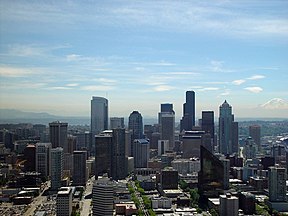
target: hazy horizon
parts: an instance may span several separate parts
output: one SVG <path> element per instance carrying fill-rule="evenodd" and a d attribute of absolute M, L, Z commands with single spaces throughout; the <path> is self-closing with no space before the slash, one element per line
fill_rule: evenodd
<path fill-rule="evenodd" d="M 218 117 L 219 107 L 226 98 L 232 107 L 236 118 L 288 118 L 287 66 L 288 48 L 288 2 L 282 1 L 201 1 L 138 1 L 79 1 L 75 0 L 55 2 L 39 1 L 16 1 L 2 0 L 0 4 L 0 108 L 37 112 L 47 112 L 57 116 L 63 113 L 68 116 L 90 116 L 90 103 L 92 96 L 106 97 L 109 101 L 109 116 L 128 116 L 134 110 L 138 110 L 144 116 L 157 116 L 161 103 L 173 103 L 177 120 L 182 116 L 182 106 L 185 101 L 185 91 L 194 90 L 196 94 L 196 117 L 200 116 L 202 110 L 213 110 Z"/>

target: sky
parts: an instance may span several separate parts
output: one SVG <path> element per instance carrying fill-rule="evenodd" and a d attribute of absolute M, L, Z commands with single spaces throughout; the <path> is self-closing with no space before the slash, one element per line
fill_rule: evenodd
<path fill-rule="evenodd" d="M 217 117 L 219 108 L 225 99 L 232 105 L 235 117 L 288 117 L 288 0 L 243 0 L 239 1 L 219 0 L 208 1 L 152 0 L 109 0 L 105 1 L 95 0 L 32 1 L 28 0 L 0 0 L 0 108 L 26 111 L 41 112 L 65 116 L 90 116 L 90 103 L 92 96 L 101 96 L 109 99 L 109 116 L 127 117 L 134 110 L 138 110 L 143 116 L 156 117 L 162 103 L 173 103 L 177 119 L 182 116 L 182 107 L 185 100 L 185 91 L 194 90 L 196 94 L 196 115 L 200 116 L 202 110 L 214 110 Z"/>

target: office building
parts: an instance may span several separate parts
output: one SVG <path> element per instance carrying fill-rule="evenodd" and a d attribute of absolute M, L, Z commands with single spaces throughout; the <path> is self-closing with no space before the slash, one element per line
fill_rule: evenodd
<path fill-rule="evenodd" d="M 90 149 L 91 137 L 91 132 L 87 131 L 83 132 L 80 132 L 73 135 L 76 136 L 76 150 L 81 150 L 85 149 L 89 150 Z"/>
<path fill-rule="evenodd" d="M 187 131 L 191 131 L 193 127 L 194 125 L 195 127 L 195 92 L 193 91 L 186 91 L 186 101 L 183 105 L 183 116 L 180 122 L 180 131 L 184 131 L 183 130 Z"/>
<path fill-rule="evenodd" d="M 93 96 L 91 102 L 91 129 L 92 145 L 90 150 L 93 154 L 95 151 L 95 135 L 96 135 L 103 131 L 108 129 L 108 100 L 105 98 L 101 97 L 97 97 Z"/>
<path fill-rule="evenodd" d="M 238 210 L 239 212 L 239 201 L 238 197 L 234 196 L 233 196 L 229 193 L 225 194 L 227 195 L 220 195 L 220 208 L 219 213 L 220 211 L 220 216 L 237 216 L 239 215 Z"/>
<path fill-rule="evenodd" d="M 125 129 L 123 128 L 119 128 L 117 129 L 113 129 L 112 142 L 112 160 L 111 167 L 113 181 L 114 180 L 124 179 L 127 175 L 127 170 L 125 152 Z"/>
<path fill-rule="evenodd" d="M 179 174 L 187 175 L 188 174 L 197 173 L 199 172 L 201 167 L 200 166 L 200 160 L 197 158 L 191 158 L 189 159 L 176 159 L 171 162 L 171 166 L 176 170 L 177 170 Z"/>
<path fill-rule="evenodd" d="M 168 152 L 169 148 L 169 140 L 159 140 L 158 143 L 158 155 L 160 156 L 166 153 L 167 150 Z"/>
<path fill-rule="evenodd" d="M 256 202 L 255 195 L 251 194 L 253 193 L 245 192 L 241 192 L 239 195 L 239 208 L 242 209 L 244 214 L 247 215 L 252 215 L 254 214 L 256 209 L 255 202 Z"/>
<path fill-rule="evenodd" d="M 107 173 L 109 177 L 111 177 L 111 173 L 112 155 L 112 131 L 105 131 L 95 136 L 95 166 L 96 170 L 95 173 L 96 177 L 105 173 Z"/>
<path fill-rule="evenodd" d="M 286 180 L 287 178 L 286 169 L 282 167 L 278 167 L 274 166 L 273 167 L 269 167 L 268 176 L 269 197 L 269 201 L 272 202 L 285 202 L 287 201 L 286 192 Z"/>
<path fill-rule="evenodd" d="M 59 216 L 67 216 L 71 215 L 72 211 L 72 188 L 68 187 L 63 187 L 61 188 L 60 188 L 57 194 L 56 201 L 56 215 Z"/>
<path fill-rule="evenodd" d="M 261 127 L 258 125 L 251 125 L 253 126 L 249 126 L 249 136 L 252 137 L 252 138 L 256 144 L 257 146 L 257 150 L 260 151 L 261 151 Z"/>
<path fill-rule="evenodd" d="M 85 151 L 74 151 L 73 154 L 73 178 L 73 185 L 80 186 L 84 186 L 86 185 L 87 175 L 86 161 L 87 157 L 87 152 Z"/>
<path fill-rule="evenodd" d="M 238 153 L 238 123 L 234 121 L 234 116 L 232 113 L 232 106 L 229 105 L 226 100 L 225 100 L 223 104 L 220 106 L 219 127 L 219 152 L 225 155 L 233 154 L 234 153 Z"/>
<path fill-rule="evenodd" d="M 111 181 L 106 177 L 102 177 L 95 181 L 93 186 L 92 197 L 92 206 L 93 216 L 113 216 L 113 212 L 114 198 L 113 193 L 114 195 L 114 189 L 113 182 Z"/>
<path fill-rule="evenodd" d="M 162 189 L 165 190 L 178 189 L 178 171 L 173 169 L 172 167 L 168 167 L 162 170 L 161 171 L 160 181 Z"/>
<path fill-rule="evenodd" d="M 245 141 L 245 143 L 243 151 L 243 155 L 245 159 L 251 159 L 256 158 L 257 148 L 258 148 L 256 144 L 252 138 L 250 137 L 248 137 Z"/>
<path fill-rule="evenodd" d="M 59 121 L 54 121 L 56 122 L 49 123 L 49 129 L 50 141 L 52 144 L 52 148 L 62 147 L 65 154 L 66 153 L 68 152 L 68 148 L 67 133 L 68 123 L 64 123 Z"/>
<path fill-rule="evenodd" d="M 182 135 L 183 156 L 182 157 L 187 159 L 195 157 L 200 158 L 200 147 L 202 144 L 202 136 L 206 133 L 203 131 L 186 131 L 185 134 Z"/>
<path fill-rule="evenodd" d="M 36 146 L 36 171 L 40 173 L 42 177 L 46 178 L 47 180 L 50 175 L 51 171 L 50 167 L 51 153 L 51 143 L 37 143 Z"/>
<path fill-rule="evenodd" d="M 202 117 L 201 126 L 202 130 L 206 133 L 210 134 L 211 140 L 211 145 L 213 148 L 214 149 L 215 144 L 216 146 L 215 139 L 215 133 L 214 116 L 214 112 L 212 111 L 202 111 Z"/>
<path fill-rule="evenodd" d="M 34 145 L 28 144 L 24 150 L 24 158 L 25 162 L 24 163 L 24 170 L 27 172 L 32 172 L 36 171 L 36 146 Z"/>
<path fill-rule="evenodd" d="M 111 117 L 110 120 L 110 129 L 125 128 L 124 121 L 124 117 Z"/>
<path fill-rule="evenodd" d="M 59 147 L 55 148 L 52 148 L 51 151 L 51 189 L 55 191 L 57 191 L 61 186 L 61 181 L 63 177 L 63 167 L 64 163 L 63 158 L 63 148 Z"/>
<path fill-rule="evenodd" d="M 129 117 L 128 128 L 132 133 L 132 142 L 136 139 L 142 139 L 143 137 L 143 122 L 142 115 L 137 111 L 133 111 L 130 115 Z"/>
<path fill-rule="evenodd" d="M 148 140 L 144 139 L 137 139 L 135 140 L 134 141 L 134 164 L 135 168 L 146 168 L 148 167 L 148 163 L 150 150 L 150 145 Z"/>
<path fill-rule="evenodd" d="M 173 104 L 161 104 L 161 111 L 159 114 L 159 118 L 160 132 L 160 136 L 161 140 L 169 140 L 169 150 L 173 150 L 174 149 L 175 141 L 175 113 L 173 109 Z"/>
<path fill-rule="evenodd" d="M 200 155 L 200 163 L 201 169 L 199 173 L 198 174 L 198 188 L 201 200 L 204 202 L 207 202 L 207 199 L 212 197 L 216 198 L 226 190 L 229 189 L 229 170 L 230 168 L 229 159 L 219 158 L 214 155 L 208 150 L 205 147 L 201 146 Z"/>

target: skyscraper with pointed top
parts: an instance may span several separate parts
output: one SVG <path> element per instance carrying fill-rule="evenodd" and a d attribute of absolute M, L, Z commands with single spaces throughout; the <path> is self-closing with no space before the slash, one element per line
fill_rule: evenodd
<path fill-rule="evenodd" d="M 191 131 L 193 126 L 195 126 L 195 92 L 193 91 L 186 91 L 186 101 L 183 105 L 183 116 L 180 122 L 180 130 L 183 131 L 183 130 L 187 131 Z"/>
<path fill-rule="evenodd" d="M 232 113 L 232 106 L 230 106 L 226 100 L 225 100 L 223 104 L 219 106 L 219 152 L 225 155 L 233 154 L 234 153 L 238 153 L 238 122 L 234 122 L 234 116 Z"/>

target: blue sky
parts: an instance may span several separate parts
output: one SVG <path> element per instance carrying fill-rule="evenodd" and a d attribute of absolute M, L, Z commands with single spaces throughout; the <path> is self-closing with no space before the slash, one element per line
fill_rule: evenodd
<path fill-rule="evenodd" d="M 109 98 L 109 116 L 128 116 L 131 111 L 138 110 L 145 116 L 156 117 L 161 103 L 172 102 L 178 119 L 182 114 L 182 105 L 185 99 L 185 91 L 192 90 L 196 91 L 197 117 L 204 110 L 214 110 L 217 116 L 219 105 L 226 99 L 232 105 L 235 116 L 242 117 L 288 117 L 288 92 L 287 88 L 288 48 L 288 1 L 280 1 L 249 1 L 177 1 L 173 0 L 113 1 L 72 0 L 66 1 L 20 1 L 0 0 L 0 108 L 12 108 L 27 111 L 43 111 L 59 115 L 90 116 L 90 101 L 92 96 L 103 96 Z"/>

